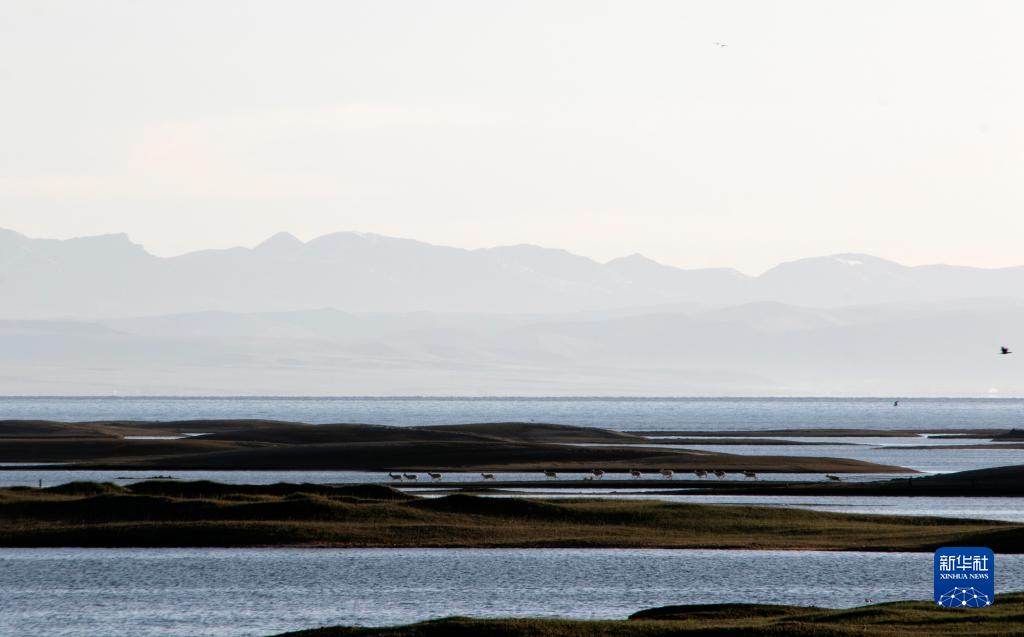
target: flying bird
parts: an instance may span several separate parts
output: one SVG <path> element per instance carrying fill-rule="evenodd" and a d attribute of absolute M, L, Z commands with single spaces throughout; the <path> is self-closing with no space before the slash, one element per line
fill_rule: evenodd
<path fill-rule="evenodd" d="M 1000 349 L 1000 354 L 1003 355 L 1011 354 L 1014 353 L 1007 348 L 1008 347 L 1003 346 Z"/>
<path fill-rule="evenodd" d="M 728 46 L 727 44 L 720 42 L 713 42 L 713 45 L 717 46 L 721 48 L 724 48 Z"/>

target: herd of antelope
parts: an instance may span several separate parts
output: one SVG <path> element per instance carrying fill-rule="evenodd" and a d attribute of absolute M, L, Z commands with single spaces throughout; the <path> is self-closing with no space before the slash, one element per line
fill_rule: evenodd
<path fill-rule="evenodd" d="M 694 469 L 693 474 L 698 478 L 707 478 L 709 474 L 713 474 L 717 479 L 723 479 L 727 476 L 727 472 L 720 470 L 716 470 Z M 670 469 L 661 469 L 659 473 L 664 479 L 674 479 L 675 475 L 674 471 Z M 757 474 L 754 471 L 744 470 L 741 472 L 745 478 L 758 480 Z M 638 479 L 642 477 L 642 472 L 635 470 L 630 470 L 631 475 L 634 479 Z"/>
<path fill-rule="evenodd" d="M 703 479 L 713 474 L 717 479 L 724 479 L 728 476 L 725 470 L 716 470 L 694 469 L 693 474 L 698 478 Z M 394 481 L 417 481 L 418 475 L 414 473 L 394 473 L 388 472 L 389 478 Z M 604 478 L 606 472 L 600 469 L 593 469 L 588 475 L 584 476 L 584 480 L 599 480 Z M 664 479 L 674 479 L 676 473 L 670 469 L 662 469 L 657 473 Z M 755 471 L 744 470 L 737 473 L 742 473 L 745 479 L 759 479 Z M 427 471 L 427 474 L 432 481 L 442 481 L 444 475 L 440 473 Z M 558 472 L 546 469 L 543 473 L 546 479 L 559 479 Z M 640 470 L 632 469 L 628 471 L 632 479 L 640 479 L 644 476 Z M 495 473 L 479 473 L 483 480 L 496 480 Z M 825 478 L 830 481 L 841 481 L 842 477 L 828 473 Z"/>

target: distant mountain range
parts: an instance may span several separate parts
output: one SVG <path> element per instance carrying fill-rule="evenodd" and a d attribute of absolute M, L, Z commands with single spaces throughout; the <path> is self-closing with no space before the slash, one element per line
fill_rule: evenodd
<path fill-rule="evenodd" d="M 0 318 L 110 318 L 212 311 L 252 313 L 334 308 L 349 312 L 405 312 L 551 314 L 639 308 L 659 311 L 765 302 L 824 308 L 904 302 L 932 302 L 974 298 L 1024 298 L 1024 267 L 988 269 L 941 265 L 910 267 L 866 255 L 848 254 L 803 259 L 782 264 L 754 278 L 731 269 L 679 269 L 634 255 L 602 263 L 561 250 L 524 245 L 468 250 L 370 234 L 342 232 L 303 242 L 283 232 L 255 247 L 200 251 L 170 258 L 153 256 L 122 234 L 64 240 L 34 239 L 9 230 L 0 230 Z"/>
<path fill-rule="evenodd" d="M 559 250 L 525 246 L 464 250 L 372 235 L 339 233 L 304 243 L 287 234 L 276 235 L 254 249 L 207 250 L 172 258 L 156 258 L 120 234 L 63 241 L 33 239 L 0 230 L 0 394 L 271 394 L 398 395 L 1024 395 L 1024 267 L 993 270 L 946 266 L 907 267 L 865 255 L 835 255 L 785 263 L 755 278 L 727 269 L 681 270 L 635 255 L 603 264 Z M 1000 344 L 1021 350 L 1017 355 L 999 356 Z"/>
<path fill-rule="evenodd" d="M 1024 395 L 1024 354 L 999 356 L 998 346 L 1024 344 L 1024 301 L 908 303 L 817 310 L 770 303 L 655 313 L 582 313 L 559 315 L 439 314 L 433 313 L 353 314 L 332 310 L 267 313 L 206 312 L 129 319 L 85 320 L 0 320 L 0 394 L 121 394 L 544 395 L 989 395 Z"/>

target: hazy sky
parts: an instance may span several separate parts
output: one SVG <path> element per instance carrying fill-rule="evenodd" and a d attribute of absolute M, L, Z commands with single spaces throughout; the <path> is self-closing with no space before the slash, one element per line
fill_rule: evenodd
<path fill-rule="evenodd" d="M 59 237 L 125 231 L 156 254 L 170 255 L 202 247 L 250 245 L 281 229 L 305 239 L 337 230 L 370 231 L 465 247 L 526 242 L 564 248 L 602 260 L 635 252 L 678 266 L 732 265 L 754 273 L 781 260 L 842 251 L 863 251 L 909 263 L 944 262 L 993 266 L 1024 264 L 1024 37 L 1024 4 L 1017 2 L 766 2 L 613 2 L 467 2 L 41 1 L 0 1 L 0 225 L 34 236 Z"/>

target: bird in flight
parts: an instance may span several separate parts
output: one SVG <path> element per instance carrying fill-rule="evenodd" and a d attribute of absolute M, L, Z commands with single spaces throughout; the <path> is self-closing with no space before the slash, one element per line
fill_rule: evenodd
<path fill-rule="evenodd" d="M 1007 348 L 1008 347 L 1003 346 L 1000 349 L 1000 354 L 1003 355 L 1011 354 L 1014 353 Z"/>
<path fill-rule="evenodd" d="M 713 45 L 717 46 L 721 48 L 724 48 L 728 46 L 727 44 L 720 42 L 713 42 Z"/>

